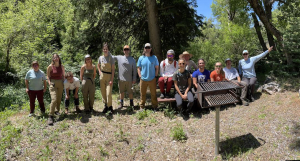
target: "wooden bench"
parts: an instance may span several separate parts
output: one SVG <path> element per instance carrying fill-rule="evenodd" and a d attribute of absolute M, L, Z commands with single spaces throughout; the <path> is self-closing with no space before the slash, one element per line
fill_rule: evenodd
<path fill-rule="evenodd" d="M 158 103 L 169 103 L 169 107 L 172 107 L 172 104 L 171 103 L 176 101 L 175 98 L 167 98 L 161 99 L 159 96 L 157 99 Z"/>

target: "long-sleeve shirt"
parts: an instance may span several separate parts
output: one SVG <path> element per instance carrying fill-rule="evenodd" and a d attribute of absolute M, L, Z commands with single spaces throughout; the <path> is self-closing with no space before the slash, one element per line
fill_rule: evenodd
<path fill-rule="evenodd" d="M 166 59 L 164 60 L 160 63 L 160 76 L 165 76 L 172 77 L 174 72 L 176 72 L 178 68 L 179 67 L 178 62 L 177 63 L 174 59 L 173 61 L 170 65 L 168 59 Z"/>
<path fill-rule="evenodd" d="M 255 66 L 254 68 L 255 63 L 261 59 L 268 54 L 268 50 L 256 56 L 248 58 L 247 60 L 241 59 L 239 62 L 239 67 L 238 65 L 239 73 L 239 74 L 243 74 L 243 77 L 248 78 L 256 77 Z"/>
<path fill-rule="evenodd" d="M 126 57 L 125 55 L 120 55 L 116 56 L 113 56 L 114 60 L 118 61 L 119 76 L 119 80 L 133 82 L 131 81 L 136 81 L 137 74 L 137 70 L 136 63 L 135 59 L 131 56 Z"/>

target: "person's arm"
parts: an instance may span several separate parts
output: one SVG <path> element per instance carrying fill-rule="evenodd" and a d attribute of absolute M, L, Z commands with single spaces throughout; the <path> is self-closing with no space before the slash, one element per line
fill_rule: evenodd
<path fill-rule="evenodd" d="M 29 89 L 29 82 L 26 78 L 25 81 L 26 89 L 26 93 L 28 93 Z"/>
<path fill-rule="evenodd" d="M 197 78 L 193 77 L 193 83 L 196 89 L 198 87 L 197 84 Z"/>
<path fill-rule="evenodd" d="M 84 66 L 86 65 L 83 65 L 80 70 L 80 80 L 83 81 L 83 80 Z"/>
<path fill-rule="evenodd" d="M 183 96 L 180 91 L 177 83 L 179 83 L 175 80 L 173 80 L 174 82 L 174 86 L 176 90 L 181 97 L 183 97 Z"/>
<path fill-rule="evenodd" d="M 191 78 L 188 78 L 188 86 L 185 92 L 185 94 L 186 96 L 189 90 L 190 90 L 192 82 L 191 84 Z"/>
<path fill-rule="evenodd" d="M 133 79 L 131 80 L 133 80 L 132 84 L 135 84 L 136 81 L 137 69 L 135 60 L 133 58 L 133 63 L 132 67 L 133 71 L 132 69 L 133 73 L 132 76 L 133 74 Z"/>
<path fill-rule="evenodd" d="M 79 87 L 76 87 L 74 97 L 77 98 L 78 98 L 78 93 Z"/>
<path fill-rule="evenodd" d="M 69 88 L 64 89 L 66 90 L 66 99 L 69 99 Z"/>
<path fill-rule="evenodd" d="M 159 65 L 155 66 L 155 76 L 158 76 L 159 66 L 157 66 Z"/>
<path fill-rule="evenodd" d="M 96 72 L 96 68 L 93 64 L 94 73 L 93 78 L 94 81 L 97 73 Z"/>
<path fill-rule="evenodd" d="M 100 58 L 101 57 L 100 55 L 97 66 L 99 74 L 100 75 L 101 75 L 101 71 L 100 67 L 101 63 Z"/>
<path fill-rule="evenodd" d="M 61 65 L 62 67 L 62 78 L 64 82 L 65 79 L 65 69 L 63 65 Z"/>
<path fill-rule="evenodd" d="M 214 82 L 214 77 L 213 79 L 214 75 L 213 72 L 211 73 L 209 79 L 210 77 L 211 82 Z"/>
<path fill-rule="evenodd" d="M 163 77 L 164 76 L 163 72 L 164 74 L 163 61 L 165 60 L 161 61 L 160 66 L 160 76 Z"/>
<path fill-rule="evenodd" d="M 52 70 L 52 66 L 50 64 L 47 68 L 47 74 L 49 87 L 51 82 L 50 79 L 51 79 L 50 74 Z"/>
<path fill-rule="evenodd" d="M 273 50 L 273 46 L 272 45 L 269 49 L 262 53 L 258 55 L 253 57 L 254 58 L 254 62 L 256 62 L 263 58 L 264 57 L 270 52 Z"/>
<path fill-rule="evenodd" d="M 47 87 L 47 85 L 46 80 L 44 80 L 44 87 L 43 91 L 45 94 Z"/>
<path fill-rule="evenodd" d="M 115 65 L 113 63 L 112 68 L 112 70 L 111 79 L 109 83 L 111 86 L 113 83 L 115 70 Z"/>
<path fill-rule="evenodd" d="M 141 78 L 141 72 L 140 67 L 137 67 L 137 71 L 138 71 L 139 78 Z"/>

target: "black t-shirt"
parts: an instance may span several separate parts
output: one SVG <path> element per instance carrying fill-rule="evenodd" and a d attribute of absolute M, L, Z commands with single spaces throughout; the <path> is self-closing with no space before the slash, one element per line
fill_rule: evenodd
<path fill-rule="evenodd" d="M 188 80 L 190 77 L 190 73 L 186 70 L 182 73 L 178 72 L 180 71 L 178 69 L 173 75 L 172 79 L 173 81 L 177 81 L 177 84 L 179 89 L 182 94 L 184 94 L 186 89 L 187 89 L 189 84 L 188 85 Z M 176 89 L 176 93 L 178 93 L 177 91 Z"/>

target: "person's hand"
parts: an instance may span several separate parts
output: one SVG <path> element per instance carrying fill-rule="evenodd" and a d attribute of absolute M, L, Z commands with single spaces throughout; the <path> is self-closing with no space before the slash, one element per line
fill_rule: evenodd
<path fill-rule="evenodd" d="M 271 46 L 268 50 L 268 52 L 271 52 L 273 50 L 273 46 Z"/>
<path fill-rule="evenodd" d="M 43 92 L 45 93 L 46 92 L 46 88 L 42 90 L 44 91 Z"/>
<path fill-rule="evenodd" d="M 110 86 L 112 86 L 113 82 L 111 81 L 109 81 Z"/>
<path fill-rule="evenodd" d="M 75 94 L 74 97 L 75 98 L 77 99 L 78 98 L 78 94 Z"/>
<path fill-rule="evenodd" d="M 29 90 L 30 89 L 26 88 L 26 92 L 28 95 Z"/>
<path fill-rule="evenodd" d="M 187 99 L 187 94 L 186 94 L 182 96 L 182 99 L 185 100 Z"/>
<path fill-rule="evenodd" d="M 167 76 L 164 76 L 164 83 L 166 83 L 168 78 Z"/>
<path fill-rule="evenodd" d="M 67 101 L 69 98 L 69 96 L 67 94 L 66 97 Z"/>
<path fill-rule="evenodd" d="M 132 81 L 132 84 L 135 84 L 135 81 Z"/>

